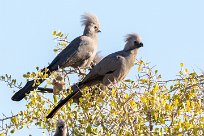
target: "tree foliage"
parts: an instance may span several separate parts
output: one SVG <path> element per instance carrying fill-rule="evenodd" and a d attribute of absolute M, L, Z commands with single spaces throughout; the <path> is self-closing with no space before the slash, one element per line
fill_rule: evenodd
<path fill-rule="evenodd" d="M 137 60 L 132 70 L 135 71 L 135 78 L 125 80 L 117 84 L 112 85 L 106 89 L 102 89 L 98 86 L 83 89 L 82 92 L 83 96 L 80 100 L 79 105 L 75 104 L 72 100 L 62 107 L 60 111 L 51 119 L 46 119 L 46 117 L 59 100 L 67 96 L 71 91 L 62 91 L 57 95 L 44 93 L 36 91 L 32 91 L 25 99 L 27 103 L 24 110 L 5 118 L 1 119 L 2 123 L 0 136 L 4 134 L 15 133 L 24 127 L 29 126 L 33 123 L 37 126 L 48 131 L 51 136 L 55 129 L 57 120 L 62 119 L 66 121 L 69 135 L 122 135 L 130 136 L 133 135 L 176 135 L 180 136 L 185 134 L 190 135 L 204 135 L 204 104 L 203 97 L 204 93 L 203 89 L 204 79 L 204 75 L 198 75 L 195 71 L 191 72 L 181 63 L 179 72 L 175 79 L 171 80 L 164 80 L 157 70 L 148 63 L 141 60 Z M 52 81 L 56 77 L 56 73 L 53 73 L 49 78 L 37 68 L 38 72 L 27 73 L 23 76 L 27 79 L 32 79 L 47 78 L 45 87 L 51 85 Z M 68 44 L 67 36 L 65 36 L 60 32 L 53 31 L 53 34 L 58 43 L 57 48 L 53 51 L 58 52 Z M 71 74 L 79 75 L 79 81 L 84 75 L 79 70 L 67 68 L 58 70 L 65 75 L 67 89 L 71 85 L 69 78 Z M 9 88 L 21 88 L 21 84 L 17 84 L 16 80 L 7 75 L 0 77 L 0 80 L 7 83 Z"/>

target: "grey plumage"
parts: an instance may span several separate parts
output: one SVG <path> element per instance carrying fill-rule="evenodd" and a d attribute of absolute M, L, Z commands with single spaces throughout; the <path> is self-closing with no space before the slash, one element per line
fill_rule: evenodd
<path fill-rule="evenodd" d="M 76 38 L 63 50 L 59 53 L 56 57 L 47 68 L 50 70 L 46 73 L 49 75 L 54 71 L 58 70 L 58 68 L 63 68 L 67 67 L 80 68 L 88 67 L 90 65 L 94 58 L 96 54 L 98 43 L 97 33 L 100 32 L 100 25 L 98 20 L 96 16 L 91 14 L 85 13 L 82 17 L 82 25 L 85 25 L 83 35 Z M 39 85 L 34 85 L 34 80 L 27 82 L 27 84 L 20 90 L 13 95 L 12 100 L 16 101 L 20 101 L 21 100 L 31 91 L 37 88 L 38 86 Z M 38 81 L 41 83 L 45 80 L 41 79 Z M 44 69 L 41 71 L 43 72 L 46 70 Z"/>
<path fill-rule="evenodd" d="M 54 136 L 67 136 L 67 130 L 66 123 L 62 120 L 60 120 L 57 122 L 56 129 Z"/>
<path fill-rule="evenodd" d="M 98 52 L 97 52 L 91 64 L 91 67 L 93 67 L 100 62 L 103 58 L 104 57 L 100 55 L 100 51 Z"/>
<path fill-rule="evenodd" d="M 98 63 L 86 76 L 83 80 L 76 85 L 73 85 L 72 88 L 73 92 L 68 96 L 64 99 L 59 102 L 58 104 L 51 112 L 47 117 L 48 118 L 52 118 L 57 111 L 67 102 L 72 98 L 75 99 L 80 96 L 80 89 L 81 89 L 87 86 L 92 86 L 100 83 L 106 86 L 110 85 L 111 83 L 115 83 L 120 81 L 124 79 L 125 77 L 129 72 L 135 61 L 138 49 L 143 46 L 143 44 L 139 35 L 135 34 L 128 34 L 125 40 L 126 42 L 124 49 L 120 51 L 111 54 L 107 56 Z"/>

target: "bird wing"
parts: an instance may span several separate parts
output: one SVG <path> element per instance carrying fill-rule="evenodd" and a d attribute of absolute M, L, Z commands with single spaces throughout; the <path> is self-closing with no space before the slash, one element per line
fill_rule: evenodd
<path fill-rule="evenodd" d="M 123 53 L 122 51 L 118 51 L 120 52 L 116 52 L 107 56 L 98 63 L 90 72 L 84 79 L 81 83 L 86 83 L 92 81 L 96 79 L 102 79 L 100 78 L 98 77 L 102 77 L 106 75 L 107 74 L 113 73 L 115 71 L 121 68 L 121 67 L 123 63 L 124 58 Z"/>
<path fill-rule="evenodd" d="M 70 66 L 75 63 L 79 61 L 83 61 L 89 58 L 90 56 L 89 51 L 82 49 L 80 48 L 86 48 L 86 45 L 90 44 L 90 41 L 85 39 L 86 38 L 82 38 L 82 36 L 75 38 L 64 50 L 57 55 L 57 56 L 48 67 L 50 69 L 53 71 L 53 70 L 57 70 L 59 66 L 60 67 L 64 67 L 62 66 L 68 63 L 69 65 Z"/>

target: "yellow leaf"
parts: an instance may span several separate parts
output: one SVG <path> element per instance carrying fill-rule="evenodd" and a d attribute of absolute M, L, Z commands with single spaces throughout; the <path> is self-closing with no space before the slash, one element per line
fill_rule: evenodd
<path fill-rule="evenodd" d="M 173 106 L 170 104 L 166 104 L 165 106 L 165 110 L 167 110 L 168 111 L 173 109 Z"/>
<path fill-rule="evenodd" d="M 0 132 L 0 136 L 4 136 L 4 135 L 3 131 L 1 134 Z"/>
<path fill-rule="evenodd" d="M 110 105 L 112 106 L 110 107 L 115 107 L 116 104 L 115 101 L 111 101 Z"/>
<path fill-rule="evenodd" d="M 181 113 L 181 111 L 179 109 L 177 113 L 179 116 Z"/>
<path fill-rule="evenodd" d="M 147 83 L 149 81 L 146 79 L 141 79 L 142 84 Z"/>
<path fill-rule="evenodd" d="M 180 63 L 180 67 L 183 67 L 185 65 L 182 63 Z"/>
<path fill-rule="evenodd" d="M 115 90 L 113 88 L 112 90 L 112 95 L 115 96 L 116 96 Z"/>
<path fill-rule="evenodd" d="M 168 127 L 164 127 L 165 132 L 168 132 L 169 131 Z"/>
<path fill-rule="evenodd" d="M 195 107 L 195 103 L 192 101 L 191 103 L 191 107 L 194 108 Z"/>
<path fill-rule="evenodd" d="M 143 103 L 147 103 L 147 98 L 145 97 L 140 97 L 140 99 Z"/>
<path fill-rule="evenodd" d="M 125 135 L 126 136 L 131 136 L 132 134 L 130 132 L 126 132 Z"/>
<path fill-rule="evenodd" d="M 154 89 L 157 91 L 158 89 L 159 91 L 159 87 L 158 84 L 156 84 Z"/>
<path fill-rule="evenodd" d="M 17 123 L 17 117 L 15 115 L 11 120 L 12 123 L 15 124 Z"/>
<path fill-rule="evenodd" d="M 165 110 L 168 111 L 169 109 L 169 104 L 166 104 L 165 106 Z"/>
<path fill-rule="evenodd" d="M 155 116 L 155 120 L 159 119 L 158 118 L 158 113 L 155 113 L 154 116 Z"/>
<path fill-rule="evenodd" d="M 204 122 L 204 117 L 201 117 L 200 120 L 202 122 Z"/>
<path fill-rule="evenodd" d="M 174 102 L 174 106 L 177 107 L 179 102 L 177 98 Z"/>
<path fill-rule="evenodd" d="M 155 89 L 153 89 L 151 94 L 154 95 L 159 89 L 159 87 L 157 83 L 154 88 Z"/>
<path fill-rule="evenodd" d="M 186 105 L 187 111 L 189 112 L 191 108 L 190 106 L 190 102 L 191 101 L 187 100 Z"/>
<path fill-rule="evenodd" d="M 126 99 L 130 97 L 129 96 L 126 92 L 125 97 Z"/>
<path fill-rule="evenodd" d="M 139 73 L 141 69 L 141 68 L 139 65 L 138 70 Z"/>
<path fill-rule="evenodd" d="M 132 106 L 134 106 L 136 104 L 133 99 L 132 101 L 131 99 L 130 104 Z"/>
<path fill-rule="evenodd" d="M 130 103 L 130 107 L 131 105 L 132 109 L 137 110 L 137 105 L 134 100 L 131 100 Z"/>
<path fill-rule="evenodd" d="M 187 74 L 188 73 L 188 69 L 187 68 L 184 70 Z"/>
<path fill-rule="evenodd" d="M 159 119 L 160 123 L 164 124 L 165 122 L 163 118 L 161 116 Z"/>
<path fill-rule="evenodd" d="M 144 63 L 141 59 L 139 63 L 141 65 Z"/>
<path fill-rule="evenodd" d="M 56 31 L 53 31 L 52 35 L 56 35 Z"/>

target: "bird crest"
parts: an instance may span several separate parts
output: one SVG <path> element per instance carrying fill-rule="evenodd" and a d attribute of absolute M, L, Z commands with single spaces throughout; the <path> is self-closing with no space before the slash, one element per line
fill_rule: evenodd
<path fill-rule="evenodd" d="M 125 37 L 125 42 L 129 42 L 133 40 L 135 40 L 141 42 L 141 38 L 138 34 L 134 33 L 130 34 L 127 34 Z"/>
<path fill-rule="evenodd" d="M 97 17 L 97 16 L 94 15 L 90 13 L 84 13 L 84 15 L 82 15 L 81 20 L 82 25 L 86 25 L 84 26 L 91 24 L 92 23 L 98 26 L 99 26 L 99 21 Z"/>

